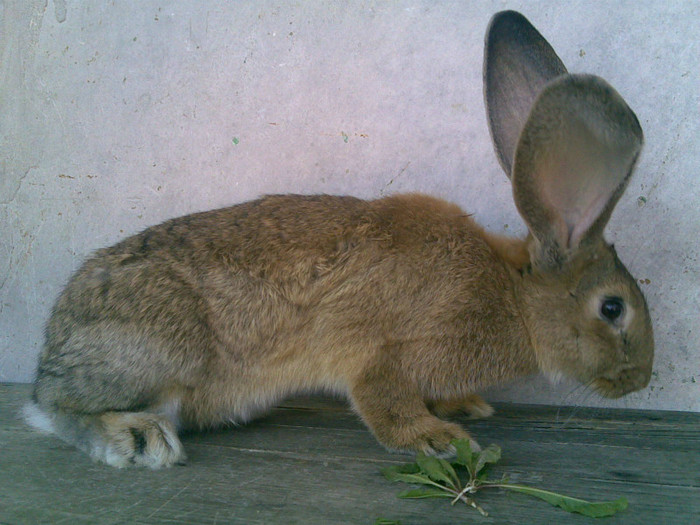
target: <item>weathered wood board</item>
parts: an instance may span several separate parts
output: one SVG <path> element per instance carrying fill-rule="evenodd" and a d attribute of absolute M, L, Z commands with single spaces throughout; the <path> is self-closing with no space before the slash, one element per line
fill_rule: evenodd
<path fill-rule="evenodd" d="M 0 384 L 0 523 L 34 523 L 263 524 L 373 524 L 377 518 L 400 520 L 402 524 L 497 524 L 592 523 L 590 518 L 572 515 L 524 495 L 495 491 L 479 493 L 478 500 L 491 515 L 485 518 L 466 506 L 450 506 L 447 500 L 400 500 L 395 495 L 407 486 L 388 483 L 380 474 L 380 468 L 413 459 L 384 451 L 344 402 L 321 397 L 290 401 L 267 416 L 248 425 L 182 437 L 188 456 L 188 465 L 159 471 L 140 469 L 119 470 L 99 464 L 53 437 L 31 431 L 17 416 L 29 395 L 30 385 Z M 494 471 L 494 477 L 507 473 L 512 480 L 592 500 L 628 497 L 629 509 L 602 522 L 610 524 L 700 524 L 700 414 L 516 405 L 496 405 L 497 415 L 484 421 L 463 421 L 482 445 L 494 442 L 503 448 L 503 458 Z"/>

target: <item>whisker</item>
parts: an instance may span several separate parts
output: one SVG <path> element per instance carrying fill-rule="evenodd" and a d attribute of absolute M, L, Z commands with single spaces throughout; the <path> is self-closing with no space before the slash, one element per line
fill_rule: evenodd
<path fill-rule="evenodd" d="M 564 398 L 567 405 L 571 407 L 571 411 L 566 419 L 563 423 L 564 429 L 568 425 L 573 418 L 578 414 L 580 408 L 585 407 L 586 402 L 596 391 L 590 387 L 593 385 L 593 380 L 589 381 L 590 382 L 575 385 Z M 559 420 L 560 410 L 557 411 L 557 420 Z"/>

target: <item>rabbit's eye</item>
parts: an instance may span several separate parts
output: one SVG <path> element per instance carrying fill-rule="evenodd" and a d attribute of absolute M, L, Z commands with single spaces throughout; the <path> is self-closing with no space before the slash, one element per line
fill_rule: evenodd
<path fill-rule="evenodd" d="M 625 308 L 624 303 L 622 299 L 617 297 L 613 297 L 611 298 L 607 298 L 601 303 L 600 312 L 601 316 L 605 319 L 609 321 L 613 322 L 617 320 L 621 317 L 624 312 Z"/>

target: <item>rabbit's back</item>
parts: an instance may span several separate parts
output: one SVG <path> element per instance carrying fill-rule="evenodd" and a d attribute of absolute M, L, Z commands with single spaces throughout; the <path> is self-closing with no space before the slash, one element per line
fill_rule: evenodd
<path fill-rule="evenodd" d="M 148 319 L 152 316 L 160 323 L 164 308 L 171 315 L 179 311 L 190 316 L 192 307 L 202 310 L 205 302 L 210 310 L 218 296 L 227 297 L 250 286 L 259 285 L 299 306 L 315 304 L 336 298 L 345 285 L 404 294 L 405 284 L 428 277 L 436 285 L 450 273 L 444 284 L 453 287 L 456 277 L 468 282 L 501 264 L 484 232 L 458 206 L 425 195 L 409 194 L 368 201 L 351 197 L 282 195 L 268 197 L 227 208 L 176 218 L 145 230 L 111 247 L 99 251 L 75 274 L 58 303 L 57 310 L 76 314 L 74 321 L 114 315 L 120 318 Z"/>

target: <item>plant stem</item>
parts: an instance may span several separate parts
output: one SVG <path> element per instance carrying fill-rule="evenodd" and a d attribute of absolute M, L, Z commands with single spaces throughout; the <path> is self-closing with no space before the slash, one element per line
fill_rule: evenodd
<path fill-rule="evenodd" d="M 464 498 L 469 499 L 464 496 L 468 493 L 472 493 L 476 492 L 477 489 L 470 482 L 468 485 L 464 487 L 465 488 L 458 492 L 455 492 L 456 496 L 452 503 L 453 504 L 457 502 L 459 500 Z"/>

